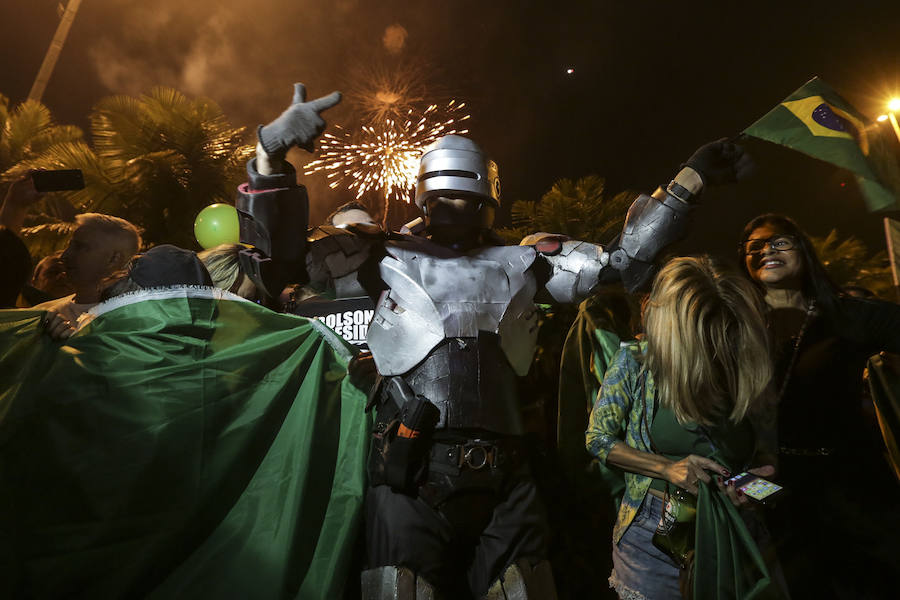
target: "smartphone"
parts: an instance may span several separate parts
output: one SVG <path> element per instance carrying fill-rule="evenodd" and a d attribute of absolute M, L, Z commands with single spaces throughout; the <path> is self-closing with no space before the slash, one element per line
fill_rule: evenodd
<path fill-rule="evenodd" d="M 80 190 L 84 188 L 85 184 L 82 171 L 77 169 L 67 169 L 65 170 L 41 170 L 32 172 L 31 175 L 36 191 L 42 192 Z"/>
<path fill-rule="evenodd" d="M 784 488 L 781 486 L 756 475 L 747 472 L 743 472 L 727 480 L 727 484 L 732 485 L 737 489 L 741 491 L 750 499 L 763 504 L 768 504 L 778 499 L 784 495 Z"/>

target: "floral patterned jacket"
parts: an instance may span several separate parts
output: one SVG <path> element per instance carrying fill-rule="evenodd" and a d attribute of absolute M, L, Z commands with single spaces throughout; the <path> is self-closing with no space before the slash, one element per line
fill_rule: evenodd
<path fill-rule="evenodd" d="M 610 451 L 615 444 L 622 442 L 635 449 L 646 452 L 652 452 L 648 433 L 649 423 L 655 410 L 656 387 L 651 375 L 636 359 L 636 354 L 642 354 L 646 348 L 646 342 L 637 343 L 632 342 L 622 346 L 613 358 L 606 372 L 600 393 L 590 415 L 586 438 L 586 449 L 605 464 Z M 651 485 L 652 477 L 625 471 L 624 476 L 626 486 L 613 531 L 613 542 L 618 543 L 638 511 Z"/>

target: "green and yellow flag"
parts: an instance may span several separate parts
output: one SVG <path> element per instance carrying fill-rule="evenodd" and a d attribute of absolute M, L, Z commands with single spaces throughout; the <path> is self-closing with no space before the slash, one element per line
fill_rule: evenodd
<path fill-rule="evenodd" d="M 44 312 L 31 310 L 0 310 L 0 598 L 339 598 L 348 578 L 360 525 L 370 418 L 364 413 L 365 395 L 348 381 L 346 366 L 353 350 L 322 323 L 275 312 L 212 288 L 174 288 L 119 297 L 95 308 L 90 321 L 64 343 L 51 341 L 39 325 Z"/>
<path fill-rule="evenodd" d="M 820 79 L 813 78 L 743 132 L 748 135 L 788 147 L 850 171 L 855 176 L 870 212 L 900 209 L 900 167 L 894 147 L 893 132 L 876 124 L 870 123 L 854 108 Z"/>

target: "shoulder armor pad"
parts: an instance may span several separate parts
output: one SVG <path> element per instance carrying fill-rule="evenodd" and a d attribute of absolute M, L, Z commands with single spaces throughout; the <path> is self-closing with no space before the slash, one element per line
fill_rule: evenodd
<path fill-rule="evenodd" d="M 311 281 L 319 283 L 324 280 L 335 280 L 357 271 L 360 267 L 369 257 L 373 246 L 381 242 L 385 236 L 362 236 L 349 229 L 326 226 L 321 226 L 311 229 L 308 233 L 307 268 L 309 272 Z"/>
<path fill-rule="evenodd" d="M 682 238 L 686 232 L 693 205 L 689 205 L 668 194 L 663 188 L 658 188 L 651 197 L 643 194 L 635 200 L 629 209 L 622 233 L 611 255 L 611 263 L 614 269 L 620 272 L 625 287 L 631 292 L 643 287 L 651 281 L 656 271 L 654 261 L 665 248 Z"/>
<path fill-rule="evenodd" d="M 475 254 L 479 257 L 505 264 L 512 268 L 507 271 L 509 272 L 523 273 L 531 267 L 535 260 L 536 256 L 535 249 L 530 246 L 492 246 L 479 249 Z"/>
<path fill-rule="evenodd" d="M 601 271 L 609 264 L 609 255 L 602 246 L 583 241 L 571 240 L 562 241 L 552 238 L 544 238 L 537 243 L 545 245 L 547 252 L 541 251 L 542 257 L 552 266 L 552 272 L 545 286 L 555 301 L 567 303 L 578 301 L 589 296 L 599 283 Z"/>
<path fill-rule="evenodd" d="M 304 231 L 307 226 L 308 202 L 305 188 L 301 186 L 256 190 L 252 190 L 246 182 L 239 187 L 235 207 L 238 214 L 241 243 L 253 247 L 240 252 L 239 257 L 242 267 L 257 287 L 269 296 L 277 298 L 284 286 L 289 283 L 303 283 L 308 279 L 304 270 L 304 255 L 306 245 L 302 237 L 297 235 L 297 231 Z"/>

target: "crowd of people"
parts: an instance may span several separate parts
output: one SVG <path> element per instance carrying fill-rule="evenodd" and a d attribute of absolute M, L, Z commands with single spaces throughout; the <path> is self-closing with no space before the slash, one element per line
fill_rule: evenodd
<path fill-rule="evenodd" d="M 256 223 L 254 238 L 197 252 L 166 245 L 143 249 L 138 227 L 114 215 L 81 214 L 65 251 L 41 258 L 36 266 L 18 235 L 28 208 L 40 199 L 27 175 L 10 185 L 0 212 L 2 255 L 2 307 L 42 310 L 45 335 L 63 344 L 115 298 L 163 288 L 218 288 L 218 300 L 241 299 L 292 312 L 305 300 L 367 294 L 377 306 L 368 337 L 373 353 L 350 364 L 355 385 L 372 391 L 365 412 L 374 407 L 365 510 L 365 543 L 351 545 L 348 590 L 372 599 L 438 597 L 555 598 L 548 548 L 553 543 L 540 490 L 531 474 L 514 380 L 528 371 L 535 339 L 534 303 L 541 301 L 574 302 L 589 297 L 569 337 L 578 356 L 563 365 L 557 447 L 575 467 L 577 483 L 592 482 L 587 511 L 616 507 L 608 528 L 586 531 L 601 550 L 596 565 L 610 565 L 609 586 L 620 598 L 885 598 L 895 596 L 900 562 L 893 546 L 900 529 L 900 487 L 862 392 L 866 360 L 879 352 L 900 353 L 900 306 L 888 301 L 853 297 L 833 284 L 806 234 L 787 216 L 768 214 L 752 219 L 739 237 L 737 266 L 706 256 L 673 258 L 657 271 L 652 262 L 684 232 L 679 229 L 703 187 L 738 180 L 748 161 L 739 146 L 723 140 L 699 148 L 669 186 L 635 200 L 620 238 L 606 248 L 543 233 L 516 247 L 500 247 L 490 230 L 499 200 L 498 170 L 470 140 L 449 135 L 423 156 L 416 199 L 426 224 L 404 235 L 381 231 L 363 205 L 349 202 L 330 215 L 325 227 L 310 234 L 307 250 L 282 258 L 278 211 L 258 209 L 267 201 L 280 208 L 300 199 L 295 173 L 283 156 L 294 145 L 311 150 L 324 125 L 319 113 L 340 101 L 337 95 L 307 102 L 301 85 L 285 113 L 259 131 L 260 141 L 238 204 L 243 219 Z M 629 304 L 604 295 L 601 286 L 622 282 L 640 303 L 640 319 L 629 319 Z M 583 573 L 593 596 L 606 597 L 606 573 Z M 778 493 L 766 499 L 743 485 L 751 480 Z M 609 319 L 584 316 L 609 309 Z M 295 319 L 278 326 L 296 327 L 307 320 Z"/>

